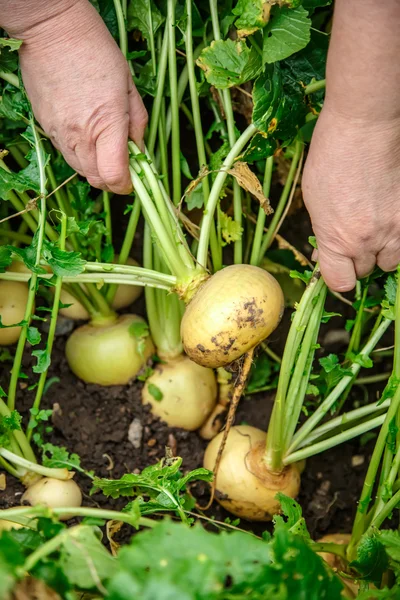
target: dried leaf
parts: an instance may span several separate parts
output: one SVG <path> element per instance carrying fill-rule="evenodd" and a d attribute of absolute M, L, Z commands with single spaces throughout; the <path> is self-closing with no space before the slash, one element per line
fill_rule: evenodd
<path fill-rule="evenodd" d="M 27 577 L 17 585 L 11 597 L 11 600 L 61 600 L 61 598 L 55 591 L 50 589 L 43 581 L 35 579 L 32 577 Z"/>
<path fill-rule="evenodd" d="M 261 184 L 257 177 L 250 169 L 246 163 L 242 161 L 237 161 L 232 168 L 228 170 L 228 173 L 234 177 L 239 185 L 255 197 L 259 202 L 266 215 L 271 215 L 273 211 L 268 198 L 264 195 Z"/>
<path fill-rule="evenodd" d="M 110 544 L 110 551 L 113 556 L 117 556 L 120 546 L 120 544 L 113 539 L 115 535 L 119 532 L 123 525 L 123 521 L 112 520 L 107 522 L 106 527 L 106 532 L 107 538 Z"/>
<path fill-rule="evenodd" d="M 296 248 L 286 240 L 280 235 L 276 234 L 275 238 L 278 244 L 279 249 L 286 249 L 291 251 L 299 264 L 310 267 L 311 265 L 310 261 Z"/>

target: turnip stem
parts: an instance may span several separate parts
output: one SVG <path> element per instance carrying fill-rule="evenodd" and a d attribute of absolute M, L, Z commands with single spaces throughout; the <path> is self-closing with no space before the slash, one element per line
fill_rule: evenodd
<path fill-rule="evenodd" d="M 71 472 L 64 468 L 53 468 L 45 467 L 36 463 L 34 463 L 18 455 L 13 453 L 6 449 L 0 447 L 0 456 L 1 456 L 10 462 L 23 468 L 28 472 L 33 472 L 43 476 L 61 480 L 67 480 L 71 478 Z"/>
<path fill-rule="evenodd" d="M 164 97 L 165 80 L 166 76 L 168 57 L 168 36 L 169 34 L 168 27 L 165 27 L 161 51 L 159 61 L 157 77 L 157 88 L 152 108 L 149 128 L 149 132 L 147 140 L 147 145 L 149 152 L 152 157 L 154 156 L 154 151 L 162 104 Z"/>
<path fill-rule="evenodd" d="M 12 433 L 20 448 L 23 456 L 31 462 L 36 463 L 36 458 L 24 433 L 22 430 L 14 430 Z M 11 412 L 4 401 L 0 397 L 0 415 L 4 417 L 11 417 Z M 15 453 L 18 454 L 18 452 Z"/>
<path fill-rule="evenodd" d="M 185 43 L 191 102 L 193 118 L 193 125 L 195 133 L 197 152 L 200 169 L 207 164 L 206 152 L 201 119 L 200 107 L 195 72 L 195 62 L 193 54 L 192 15 L 192 0 L 187 0 L 186 4 L 187 14 L 187 24 L 185 38 Z M 210 248 L 214 272 L 222 268 L 222 248 L 218 243 L 214 220 L 210 230 Z M 206 210 L 210 191 L 209 179 L 206 175 L 202 180 L 202 186 L 204 201 L 204 206 Z"/>
<path fill-rule="evenodd" d="M 54 289 L 54 296 L 48 335 L 46 346 L 46 352 L 51 356 L 52 349 L 55 336 L 62 283 L 62 278 L 57 276 Z M 34 402 L 32 408 L 39 410 L 48 371 L 47 369 L 40 374 L 39 380 Z M 61 229 L 59 243 L 60 250 L 65 251 L 65 244 L 67 228 L 67 218 L 65 214 L 63 214 L 61 220 Z M 33 430 L 33 420 L 31 417 L 26 434 L 28 442 L 31 441 Z"/>
<path fill-rule="evenodd" d="M 106 232 L 105 236 L 107 245 L 112 245 L 112 224 L 111 215 L 110 196 L 108 191 L 103 191 L 102 194 L 103 206 L 103 210 L 105 214 L 105 222 Z"/>
<path fill-rule="evenodd" d="M 10 474 L 18 479 L 23 476 L 23 472 L 11 466 L 4 458 L 0 456 L 0 466 Z"/>
<path fill-rule="evenodd" d="M 324 281 L 320 276 L 318 268 L 316 269 L 303 295 L 294 315 L 285 346 L 280 372 L 276 396 L 268 430 L 266 450 L 266 460 L 271 470 L 279 470 L 282 466 L 283 438 L 284 424 L 286 409 L 287 392 L 298 351 L 304 337 L 306 327 L 314 308 L 313 302 L 320 294 L 325 285 Z"/>
<path fill-rule="evenodd" d="M 294 436 L 290 447 L 287 453 L 292 453 L 299 445 L 314 430 L 316 426 L 323 418 L 326 414 L 337 401 L 350 382 L 352 381 L 361 369 L 361 365 L 357 363 L 353 363 L 350 367 L 351 375 L 344 376 L 313 414 L 303 425 Z M 359 354 L 367 358 L 391 323 L 391 319 L 384 319 L 377 330 L 369 339 Z"/>
<path fill-rule="evenodd" d="M 118 260 L 118 264 L 125 265 L 128 259 L 133 243 L 141 210 L 140 200 L 136 197 L 130 214 L 128 223 Z M 108 287 L 105 296 L 109 305 L 112 305 L 118 286 L 114 284 Z"/>
<path fill-rule="evenodd" d="M 303 442 L 298 445 L 299 449 L 312 444 L 316 440 L 324 436 L 333 430 L 339 428 L 344 428 L 353 421 L 358 420 L 374 412 L 386 412 L 390 404 L 390 399 L 380 404 L 373 403 L 350 411 L 331 419 L 319 427 L 316 428 Z"/>
<path fill-rule="evenodd" d="M 172 160 L 172 200 L 177 207 L 181 198 L 181 193 L 180 140 L 179 103 L 177 81 L 176 49 L 175 32 L 175 0 L 167 0 L 167 17 L 168 39 L 168 64 L 170 91 L 172 124 L 171 150 Z"/>
<path fill-rule="evenodd" d="M 125 58 L 127 57 L 128 47 L 127 33 L 126 28 L 125 21 L 125 17 L 124 12 L 120 0 L 113 0 L 114 7 L 116 15 L 117 21 L 119 39 L 119 43 L 120 49 Z"/>
<path fill-rule="evenodd" d="M 11 411 L 15 409 L 15 404 L 17 385 L 19 377 L 23 354 L 27 337 L 27 331 L 32 317 L 38 277 L 37 272 L 30 275 L 28 296 L 24 316 L 26 323 L 21 329 L 14 358 L 8 393 L 8 407 Z M 31 126 L 36 154 L 39 174 L 40 188 L 40 208 L 37 232 L 37 247 L 35 261 L 35 266 L 39 268 L 46 222 L 46 179 L 44 157 L 42 150 L 42 146 L 35 127 L 33 116 L 31 119 Z"/>
<path fill-rule="evenodd" d="M 221 92 L 227 124 L 228 138 L 230 147 L 233 148 L 236 142 L 236 130 L 231 97 L 231 93 L 229 89 L 225 89 Z M 242 199 L 241 188 L 235 179 L 233 182 L 233 209 L 235 222 L 241 227 L 242 223 Z M 217 0 L 210 0 L 210 9 L 214 38 L 216 40 L 220 40 L 221 36 L 218 12 L 218 4 Z M 234 242 L 234 263 L 239 264 L 243 263 L 242 236 Z"/>
<path fill-rule="evenodd" d="M 0 71 L 0 78 L 1 78 L 5 81 L 18 88 L 19 86 L 19 80 L 17 75 L 12 73 L 8 73 L 3 71 Z"/>
<path fill-rule="evenodd" d="M 387 503 L 383 509 L 378 514 L 374 516 L 369 527 L 369 530 L 372 530 L 372 528 L 377 529 L 382 525 L 386 518 L 390 516 L 394 509 L 399 506 L 400 500 L 400 490 L 398 490 Z"/>
<path fill-rule="evenodd" d="M 32 237 L 28 235 L 26 235 L 16 231 L 5 229 L 0 228 L 0 238 L 6 238 L 29 245 L 32 241 Z"/>
<path fill-rule="evenodd" d="M 270 246 L 275 236 L 277 228 L 288 200 L 296 174 L 299 161 L 303 151 L 303 143 L 301 140 L 297 139 L 295 143 L 295 148 L 288 175 L 282 192 L 277 206 L 267 232 L 264 236 L 261 246 L 258 261 L 261 262 L 266 252 Z"/>
<path fill-rule="evenodd" d="M 306 86 L 304 90 L 304 94 L 307 95 L 314 93 L 326 87 L 326 81 L 327 80 L 323 79 L 318 81 L 313 82 Z"/>
<path fill-rule="evenodd" d="M 368 420 L 347 430 L 320 442 L 315 443 L 311 445 L 286 455 L 283 459 L 283 464 L 288 465 L 299 461 L 322 452 L 335 446 L 339 445 L 364 433 L 382 425 L 385 419 L 386 414 L 383 414 Z"/>
<path fill-rule="evenodd" d="M 199 244 L 197 254 L 197 260 L 199 268 L 205 268 L 207 264 L 207 258 L 210 233 L 213 222 L 215 210 L 219 200 L 222 189 L 228 174 L 228 171 L 232 166 L 237 157 L 251 138 L 253 137 L 257 130 L 254 124 L 250 124 L 241 135 L 234 145 L 225 159 L 221 168 L 215 179 L 211 189 L 206 211 L 202 223 L 200 233 Z"/>
<path fill-rule="evenodd" d="M 266 214 L 263 208 L 260 205 L 259 209 L 257 219 L 250 260 L 250 264 L 254 266 L 258 266 L 260 261 L 259 260 L 261 245 L 263 237 Z M 270 192 L 274 160 L 273 161 L 273 156 L 269 156 L 266 160 L 263 185 L 263 193 L 268 199 Z"/>

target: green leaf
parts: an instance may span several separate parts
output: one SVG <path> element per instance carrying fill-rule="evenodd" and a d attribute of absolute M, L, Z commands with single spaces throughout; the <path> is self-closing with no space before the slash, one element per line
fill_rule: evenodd
<path fill-rule="evenodd" d="M 397 436 L 399 429 L 397 426 L 396 421 L 396 417 L 393 417 L 389 423 L 388 432 L 386 440 L 386 444 L 391 453 L 395 454 L 396 452 L 396 446 Z"/>
<path fill-rule="evenodd" d="M 83 272 L 86 261 L 81 258 L 81 252 L 65 251 L 58 248 L 54 243 L 44 239 L 43 244 L 43 257 L 52 269 L 55 274 L 60 277 L 68 276 L 72 277 L 78 275 Z"/>
<path fill-rule="evenodd" d="M 140 31 L 143 36 L 148 42 L 155 34 L 164 21 L 164 18 L 153 1 L 149 0 L 131 0 L 128 7 L 127 22 L 127 27 L 128 31 L 136 30 Z"/>
<path fill-rule="evenodd" d="M 291 533 L 301 536 L 307 540 L 311 540 L 306 524 L 305 520 L 302 515 L 302 510 L 299 504 L 293 499 L 281 493 L 277 493 L 277 499 L 279 500 L 284 517 L 277 515 L 274 516 L 273 520 L 275 528 L 288 530 Z"/>
<path fill-rule="evenodd" d="M 19 543 L 14 540 L 11 532 L 4 531 L 0 535 L 0 597 L 5 599 L 9 597 L 9 593 L 13 590 L 15 584 L 18 578 L 18 568 L 21 568 L 25 561 L 25 558 L 20 547 Z"/>
<path fill-rule="evenodd" d="M 356 560 L 350 563 L 350 566 L 353 567 L 369 581 L 370 581 L 379 587 L 382 576 L 388 566 L 388 559 L 383 545 L 377 536 L 368 534 L 364 534 L 359 542 L 357 546 L 357 555 Z"/>
<path fill-rule="evenodd" d="M 228 39 L 213 41 L 210 46 L 204 49 L 197 60 L 198 66 L 202 69 L 209 84 L 214 86 L 219 89 L 224 89 L 242 84 L 257 77 L 262 68 L 261 58 L 256 50 L 248 47 L 245 40 L 239 40 L 235 41 Z"/>
<path fill-rule="evenodd" d="M 146 346 L 146 341 L 150 334 L 149 327 L 146 322 L 141 320 L 137 320 L 132 323 L 129 328 L 129 334 L 136 338 L 137 342 L 138 352 L 143 357 Z"/>
<path fill-rule="evenodd" d="M 0 246 L 0 272 L 4 273 L 11 264 L 12 262 L 12 252 L 10 248 L 6 246 Z"/>
<path fill-rule="evenodd" d="M 310 35 L 311 21 L 308 16 L 308 12 L 300 6 L 294 9 L 283 7 L 276 11 L 268 24 L 264 30 L 263 59 L 263 63 L 272 63 L 282 60 L 299 51 L 306 47 L 310 39 Z"/>
<path fill-rule="evenodd" d="M 379 532 L 379 541 L 383 546 L 389 559 L 389 564 L 390 568 L 394 573 L 396 577 L 397 581 L 399 581 L 400 573 L 400 536 L 399 531 L 383 530 Z"/>
<path fill-rule="evenodd" d="M 39 331 L 36 327 L 32 326 L 28 326 L 27 331 L 27 340 L 32 346 L 37 344 L 40 343 L 41 339 L 41 335 Z"/>
<path fill-rule="evenodd" d="M 228 215 L 219 209 L 218 214 L 222 237 L 225 242 L 221 242 L 223 246 L 232 242 L 240 240 L 242 235 L 243 229 L 239 223 L 235 221 Z"/>
<path fill-rule="evenodd" d="M 337 355 L 335 354 L 331 354 L 326 357 L 320 358 L 319 361 L 320 365 L 322 366 L 326 373 L 329 373 L 335 369 L 339 364 L 339 359 Z"/>
<path fill-rule="evenodd" d="M 51 363 L 51 358 L 47 348 L 43 349 L 40 349 L 32 351 L 32 356 L 35 356 L 37 359 L 37 363 L 32 368 L 33 373 L 42 373 L 48 370 Z"/>
<path fill-rule="evenodd" d="M 27 321 L 25 320 L 19 321 L 21 322 L 11 324 L 9 325 L 4 325 L 2 322 L 2 318 L 0 314 L 0 329 L 7 328 L 15 327 L 22 326 L 20 327 L 27 325 Z"/>
<path fill-rule="evenodd" d="M 111 34 L 114 38 L 119 39 L 118 24 L 115 8 L 113 0 L 90 0 L 100 14 Z"/>
<path fill-rule="evenodd" d="M 342 316 L 341 313 L 335 312 L 329 312 L 324 310 L 323 314 L 321 318 L 321 322 L 324 323 L 325 323 L 329 322 L 331 318 L 337 316 L 341 317 Z"/>
<path fill-rule="evenodd" d="M 200 181 L 195 188 L 185 195 L 185 199 L 188 210 L 190 211 L 194 209 L 201 209 L 204 204 L 204 196 L 203 183 L 204 182 Z"/>
<path fill-rule="evenodd" d="M 75 528 L 69 529 L 69 535 L 64 536 L 60 557 L 60 564 L 64 573 L 71 584 L 75 585 L 82 589 L 90 589 L 98 587 L 102 580 L 111 578 L 117 568 L 117 561 L 106 549 L 97 535 L 94 528 L 86 525 Z"/>
<path fill-rule="evenodd" d="M 296 270 L 290 270 L 290 277 L 294 278 L 295 279 L 299 279 L 305 283 L 307 285 L 310 281 L 312 277 L 312 271 L 306 270 L 304 272 L 300 272 Z"/>
<path fill-rule="evenodd" d="M 148 391 L 155 400 L 159 402 L 163 399 L 163 394 L 159 387 L 152 383 L 148 383 L 147 387 Z"/>
<path fill-rule="evenodd" d="M 396 300 L 397 287 L 397 283 L 396 279 L 394 275 L 389 275 L 386 280 L 384 287 L 385 293 L 385 297 L 390 304 L 394 305 Z"/>
<path fill-rule="evenodd" d="M 70 454 L 65 447 L 56 446 L 50 443 L 44 443 L 40 445 L 42 452 L 42 462 L 45 467 L 58 468 L 66 468 L 69 470 L 80 469 L 81 465 L 81 461 L 79 455 L 75 453 Z"/>
<path fill-rule="evenodd" d="M 182 174 L 189 180 L 193 180 L 193 177 L 190 171 L 190 168 L 188 163 L 185 157 L 181 151 L 180 154 L 180 165 Z"/>
<path fill-rule="evenodd" d="M 239 37 L 247 36 L 252 34 L 258 30 L 263 28 L 268 22 L 270 13 L 271 3 L 264 0 L 239 0 L 231 13 L 239 17 L 238 18 L 235 23 L 235 27 L 239 30 L 238 33 Z"/>
<path fill-rule="evenodd" d="M 13 38 L 0 38 L 0 48 L 4 48 L 7 47 L 14 51 L 19 49 L 22 44 L 22 40 Z"/>
<path fill-rule="evenodd" d="M 2 386 L 0 386 L 0 398 L 8 397 L 7 396 L 7 395 Z"/>
<path fill-rule="evenodd" d="M 352 352 L 350 354 L 349 352 L 349 357 L 352 362 L 357 364 L 364 368 L 372 368 L 374 363 L 370 357 L 362 353 L 356 354 Z"/>

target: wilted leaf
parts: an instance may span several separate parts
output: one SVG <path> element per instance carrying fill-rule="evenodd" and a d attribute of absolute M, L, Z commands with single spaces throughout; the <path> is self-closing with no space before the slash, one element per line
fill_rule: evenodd
<path fill-rule="evenodd" d="M 272 214 L 273 210 L 270 204 L 269 199 L 265 196 L 260 182 L 256 175 L 252 172 L 246 163 L 242 161 L 236 161 L 233 166 L 228 172 L 234 177 L 239 185 L 255 197 L 259 202 L 266 215 Z"/>
<path fill-rule="evenodd" d="M 221 210 L 219 210 L 218 213 L 222 236 L 227 244 L 240 240 L 242 233 L 243 229 L 239 223 L 235 221 L 228 215 Z"/>
<path fill-rule="evenodd" d="M 238 36 L 241 37 L 247 36 L 252 34 L 259 29 L 265 27 L 269 19 L 271 8 L 271 3 L 267 0 L 239 0 L 232 12 L 234 15 L 239 16 L 235 23 L 235 25 L 238 30 Z"/>

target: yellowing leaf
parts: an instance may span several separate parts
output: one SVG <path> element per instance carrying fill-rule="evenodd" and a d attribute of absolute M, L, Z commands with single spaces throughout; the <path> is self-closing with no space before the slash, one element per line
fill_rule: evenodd
<path fill-rule="evenodd" d="M 228 171 L 230 175 L 232 175 L 240 186 L 254 196 L 259 202 L 266 215 L 272 214 L 273 210 L 268 199 L 264 194 L 261 184 L 257 177 L 250 169 L 246 163 L 242 161 L 237 161 L 232 168 Z"/>
<path fill-rule="evenodd" d="M 227 214 L 220 210 L 219 213 L 219 217 L 221 232 L 223 238 L 227 244 L 240 240 L 242 234 L 243 228 Z"/>

